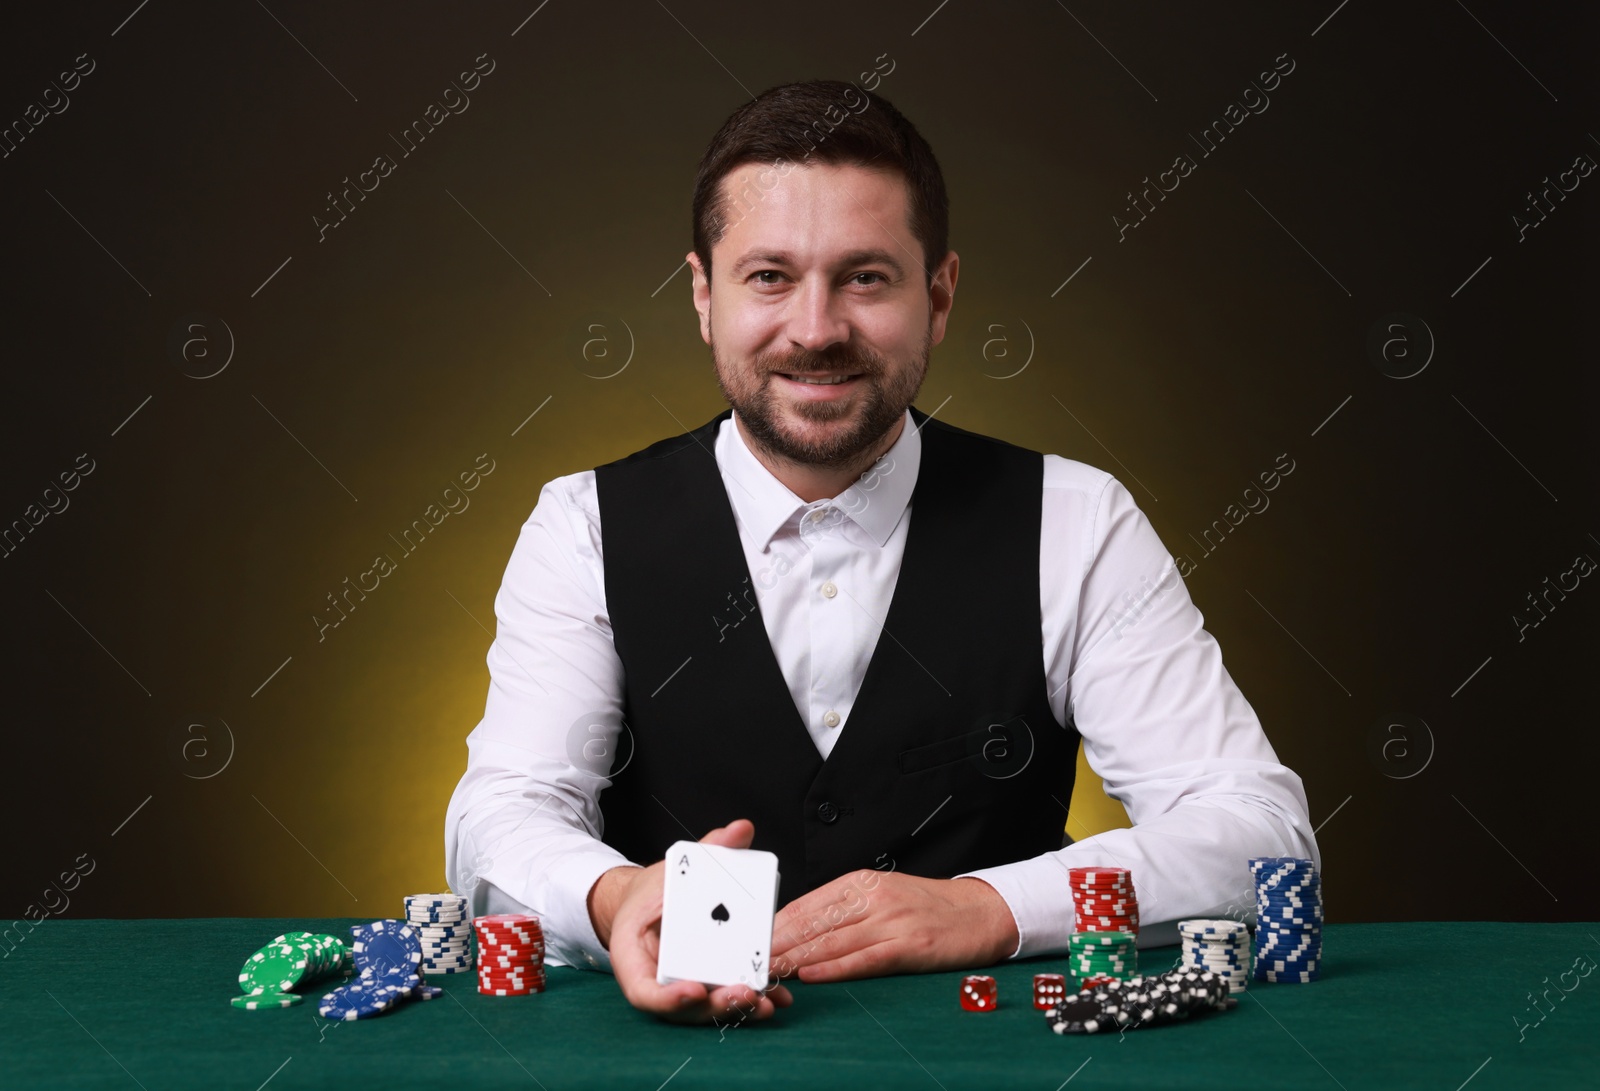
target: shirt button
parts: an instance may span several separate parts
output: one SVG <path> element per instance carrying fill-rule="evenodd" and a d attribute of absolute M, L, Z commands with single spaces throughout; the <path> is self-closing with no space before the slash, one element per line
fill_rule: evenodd
<path fill-rule="evenodd" d="M 817 808 L 817 814 L 820 820 L 827 824 L 831 824 L 835 822 L 839 816 L 839 810 L 837 806 L 831 802 L 824 802 Z"/>
<path fill-rule="evenodd" d="M 815 509 L 810 513 L 809 518 L 812 523 L 819 522 L 824 516 L 824 509 Z"/>
<path fill-rule="evenodd" d="M 829 728 L 837 726 L 840 721 L 839 715 L 834 710 L 828 710 L 823 717 L 823 721 Z"/>
<path fill-rule="evenodd" d="M 829 581 L 823 584 L 820 589 L 823 596 L 830 599 L 836 596 L 838 590 L 836 586 L 833 582 Z"/>

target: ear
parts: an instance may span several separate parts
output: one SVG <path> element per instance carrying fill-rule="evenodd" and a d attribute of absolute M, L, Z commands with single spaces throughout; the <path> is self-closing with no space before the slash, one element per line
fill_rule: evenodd
<path fill-rule="evenodd" d="M 951 249 L 936 270 L 929 290 L 930 326 L 931 342 L 935 346 L 943 340 L 949 315 L 953 307 L 953 298 L 958 276 L 959 260 L 957 253 Z"/>
<path fill-rule="evenodd" d="M 700 332 L 703 340 L 709 345 L 711 341 L 711 287 L 707 271 L 703 269 L 698 255 L 692 251 L 686 255 L 686 259 L 692 270 L 692 294 L 693 304 L 699 316 Z"/>

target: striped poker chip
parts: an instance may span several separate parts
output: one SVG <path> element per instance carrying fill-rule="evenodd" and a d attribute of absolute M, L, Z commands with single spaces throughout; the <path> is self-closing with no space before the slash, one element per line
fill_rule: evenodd
<path fill-rule="evenodd" d="M 415 927 L 404 921 L 393 919 L 382 919 L 351 927 L 354 962 L 357 972 L 370 971 L 381 974 L 393 970 L 402 970 L 410 974 L 421 963 L 423 955 L 420 937 Z"/>
<path fill-rule="evenodd" d="M 420 935 L 423 958 L 420 969 L 424 976 L 465 972 L 473 967 L 475 934 L 465 896 L 442 895 L 415 895 L 407 899 L 407 914 Z"/>
<path fill-rule="evenodd" d="M 1136 936 L 1139 928 L 1138 903 L 1131 871 L 1118 867 L 1082 867 L 1069 869 L 1068 880 L 1074 903 L 1074 929 L 1076 933 L 1099 932 L 1125 933 Z"/>
<path fill-rule="evenodd" d="M 1178 921 L 1182 955 L 1182 966 L 1216 973 L 1226 985 L 1230 993 L 1242 992 L 1247 986 L 1251 965 L 1251 939 L 1248 927 L 1241 922 L 1231 920 L 1190 919 Z"/>
<path fill-rule="evenodd" d="M 237 977 L 239 984 L 246 993 L 289 993 L 302 981 L 310 964 L 308 954 L 297 946 L 286 942 L 275 941 L 252 953 Z"/>
<path fill-rule="evenodd" d="M 1257 924 L 1253 948 L 1253 978 L 1258 981 L 1308 983 L 1319 979 L 1321 964 L 1321 927 L 1324 918 L 1320 874 L 1313 861 L 1293 858 L 1255 858 L 1249 862 L 1256 885 L 1256 906 Z"/>
<path fill-rule="evenodd" d="M 231 1000 L 233 1006 L 242 1010 L 265 1010 L 301 1003 L 303 995 L 292 990 L 333 975 L 347 972 L 351 966 L 351 951 L 340 937 L 299 931 L 281 934 L 250 956 L 239 975 L 239 983 L 245 995 Z"/>
<path fill-rule="evenodd" d="M 254 993 L 233 998 L 230 1003 L 233 1007 L 243 1010 L 275 1010 L 289 1007 L 303 1001 L 303 995 L 295 993 L 269 993 Z"/>
<path fill-rule="evenodd" d="M 404 990 L 368 988 L 358 984 L 350 984 L 335 989 L 324 995 L 319 1003 L 318 1013 L 327 1019 L 352 1021 L 357 1019 L 373 1017 L 391 1010 L 405 998 Z"/>
<path fill-rule="evenodd" d="M 1158 1025 L 1186 1018 L 1197 1013 L 1213 1010 L 1224 1010 L 1231 1004 L 1226 985 L 1217 975 L 1206 971 L 1182 968 L 1159 975 L 1098 983 L 1056 1005 L 1047 1015 L 1047 1023 L 1056 1034 L 1097 1033 L 1104 1030 L 1125 1030 Z"/>
<path fill-rule="evenodd" d="M 479 994 L 495 996 L 523 996 L 545 991 L 544 963 L 545 946 L 542 928 L 536 916 L 524 914 L 499 914 L 473 918 L 472 925 L 477 942 L 476 964 Z"/>

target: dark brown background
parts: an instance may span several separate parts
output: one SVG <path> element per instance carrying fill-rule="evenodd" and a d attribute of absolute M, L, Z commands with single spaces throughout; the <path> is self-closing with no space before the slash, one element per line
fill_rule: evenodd
<path fill-rule="evenodd" d="M 442 887 L 442 815 L 484 700 L 495 589 L 541 484 L 701 423 L 722 408 L 688 299 L 689 195 L 696 160 L 720 121 L 750 94 L 789 80 L 893 69 L 879 87 L 933 143 L 952 193 L 952 245 L 963 258 L 955 312 L 917 404 L 953 424 L 1105 467 L 1130 487 L 1169 548 L 1198 562 L 1187 584 L 1282 758 L 1304 776 L 1326 863 L 1329 918 L 1594 919 L 1594 685 L 1600 593 L 1591 577 L 1518 641 L 1526 594 L 1600 548 L 1594 468 L 1593 256 L 1600 177 L 1586 179 L 1521 243 L 1512 221 L 1541 180 L 1600 150 L 1591 17 L 1491 0 L 1378 6 L 1365 0 L 1211 5 L 1077 2 L 755 5 L 687 2 L 435 4 L 189 3 L 121 1 L 5 18 L 0 118 L 14 120 L 82 53 L 95 61 L 66 108 L 1 159 L 6 307 L 1 521 L 18 520 L 80 453 L 96 468 L 0 565 L 7 645 L 5 918 L 20 916 L 84 855 L 95 867 L 57 908 L 67 915 L 393 915 L 404 893 Z M 1297 66 L 1253 115 L 1121 243 L 1111 217 L 1281 54 Z M 453 115 L 320 243 L 312 217 L 483 53 L 496 67 Z M 317 634 L 327 595 L 355 578 L 482 453 L 494 472 L 339 628 Z M 1389 379 L 1367 354 L 1368 330 L 1395 311 L 1424 320 L 1438 347 L 1420 375 Z M 1285 452 L 1297 468 L 1209 557 L 1192 542 Z M 237 348 L 219 375 L 192 379 L 167 342 L 198 311 L 217 354 L 228 326 Z M 1073 799 L 1077 835 L 1122 821 L 1090 782 Z M 625 371 L 583 349 L 591 322 L 635 350 Z"/>

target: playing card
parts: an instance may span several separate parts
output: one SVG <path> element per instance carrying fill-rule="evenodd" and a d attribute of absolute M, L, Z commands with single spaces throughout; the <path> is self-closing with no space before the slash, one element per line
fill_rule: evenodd
<path fill-rule="evenodd" d="M 709 986 L 743 984 L 758 991 L 767 986 L 773 921 L 777 905 L 778 883 L 777 857 L 770 852 L 705 845 L 692 841 L 678 841 L 667 850 L 662 926 L 657 978 L 659 984 L 691 979 Z"/>

